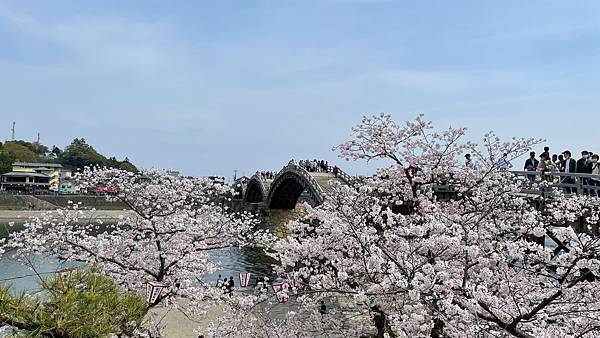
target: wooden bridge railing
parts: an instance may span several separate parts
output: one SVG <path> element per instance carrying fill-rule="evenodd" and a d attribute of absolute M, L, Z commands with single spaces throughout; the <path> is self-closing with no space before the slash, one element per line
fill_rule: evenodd
<path fill-rule="evenodd" d="M 527 178 L 531 182 L 532 188 L 524 192 L 543 195 L 548 192 L 551 188 L 557 188 L 567 194 L 580 194 L 595 196 L 600 196 L 600 175 L 585 174 L 577 173 L 552 172 L 548 171 L 544 172 L 538 171 L 510 171 L 515 175 Z M 533 183 L 545 183 L 545 185 L 541 187 L 533 187 Z"/>
<path fill-rule="evenodd" d="M 340 178 L 343 182 L 349 185 L 350 185 L 354 178 L 342 170 L 338 166 L 338 172 L 336 177 Z M 328 166 L 327 169 L 328 173 L 334 173 L 334 167 L 332 166 Z"/>

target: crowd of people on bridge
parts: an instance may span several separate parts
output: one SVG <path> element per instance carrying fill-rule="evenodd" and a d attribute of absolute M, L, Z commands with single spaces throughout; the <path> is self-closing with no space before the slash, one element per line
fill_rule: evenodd
<path fill-rule="evenodd" d="M 328 161 L 324 160 L 318 160 L 315 159 L 311 160 L 300 160 L 297 165 L 304 169 L 308 172 L 321 173 L 329 173 L 329 172 L 333 173 L 337 178 L 341 171 L 341 169 L 336 165 L 330 168 Z M 292 158 L 288 163 L 288 165 L 294 165 L 297 163 Z"/>
<path fill-rule="evenodd" d="M 535 152 L 531 152 L 529 157 L 525 162 L 524 171 L 538 171 L 550 174 L 554 172 L 600 175 L 600 155 L 587 150 L 583 150 L 579 159 L 574 159 L 570 151 L 566 150 L 559 154 L 550 155 L 549 147 L 544 147 L 544 151 L 540 155 L 538 160 Z M 600 186 L 600 180 L 592 178 L 582 178 L 584 185 Z M 596 189 L 584 189 L 583 194 L 595 196 L 598 195 Z M 570 184 L 575 183 L 575 179 L 571 177 L 564 177 L 560 182 Z M 564 189 L 566 193 L 575 193 L 577 189 L 572 187 L 567 187 Z"/>
<path fill-rule="evenodd" d="M 256 174 L 258 176 L 263 180 L 270 179 L 274 179 L 274 178 L 277 173 L 273 171 L 257 171 Z"/>
<path fill-rule="evenodd" d="M 600 155 L 587 150 L 583 150 L 579 159 L 574 159 L 570 151 L 566 150 L 559 154 L 550 154 L 550 149 L 547 145 L 537 159 L 534 151 L 530 152 L 529 157 L 525 162 L 523 169 L 526 171 L 537 171 L 545 174 L 543 179 L 551 182 L 556 181 L 567 184 L 574 184 L 577 180 L 572 177 L 555 177 L 551 173 L 559 173 L 587 174 L 600 176 Z M 507 154 L 503 154 L 503 156 L 496 164 L 499 170 L 510 170 L 513 166 L 507 158 Z M 600 187 L 600 179 L 586 177 L 582 179 L 583 185 L 594 186 Z M 465 166 L 475 169 L 475 165 L 471 158 L 471 154 L 465 154 Z M 583 193 L 586 195 L 598 196 L 600 188 L 598 190 L 594 189 L 584 189 Z M 576 193 L 577 189 L 573 187 L 565 187 L 563 190 L 567 193 Z M 528 177 L 531 181 L 535 180 L 536 174 L 528 175 Z"/>
<path fill-rule="evenodd" d="M 322 160 L 318 160 L 315 159 L 311 160 L 299 160 L 298 165 L 304 169 L 309 172 L 328 172 L 328 161 Z"/>
<path fill-rule="evenodd" d="M 561 154 L 556 154 L 550 155 L 549 147 L 544 147 L 544 151 L 541 154 L 538 161 L 535 152 L 531 152 L 529 158 L 525 161 L 524 170 L 529 171 L 555 172 L 576 173 L 600 175 L 600 170 L 599 155 L 587 150 L 581 151 L 581 156 L 577 161 L 572 157 L 572 153 L 568 150 L 563 151 Z"/>

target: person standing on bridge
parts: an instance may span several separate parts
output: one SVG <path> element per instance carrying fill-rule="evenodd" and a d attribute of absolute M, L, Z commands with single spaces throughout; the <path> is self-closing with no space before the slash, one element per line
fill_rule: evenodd
<path fill-rule="evenodd" d="M 564 156 L 563 154 L 559 154 L 558 156 L 557 163 L 556 163 L 558 168 L 560 172 L 564 172 L 564 168 L 563 166 L 564 160 Z"/>
<path fill-rule="evenodd" d="M 499 170 L 502 171 L 506 171 L 512 168 L 512 164 L 507 159 L 507 153 L 503 153 L 503 154 L 502 158 L 498 161 L 497 165 Z"/>
<path fill-rule="evenodd" d="M 535 152 L 530 152 L 530 158 L 525 161 L 524 170 L 527 171 L 536 171 L 539 164 L 539 161 L 535 158 L 536 154 Z M 527 175 L 528 179 L 532 182 L 535 181 L 535 175 Z"/>
<path fill-rule="evenodd" d="M 475 170 L 477 169 L 475 164 L 473 162 L 471 158 L 471 154 L 467 153 L 464 157 L 465 157 L 465 166 L 470 169 Z"/>
<path fill-rule="evenodd" d="M 340 171 L 340 169 L 336 164 L 333 168 L 333 173 L 336 178 L 337 178 Z"/>
<path fill-rule="evenodd" d="M 581 152 L 582 156 L 577 162 L 577 173 L 586 174 L 591 174 L 592 170 L 591 160 L 590 160 L 588 151 L 585 150 Z M 583 182 L 582 181 L 583 185 L 588 185 L 589 183 L 589 179 L 587 178 L 581 178 Z M 589 190 L 584 188 L 583 190 L 583 194 L 587 195 L 589 194 Z"/>
<path fill-rule="evenodd" d="M 556 166 L 551 160 L 548 154 L 546 153 L 542 153 L 539 164 L 538 165 L 538 171 L 542 172 L 546 181 L 551 182 L 553 181 L 554 177 L 553 173 L 558 171 Z"/>
<path fill-rule="evenodd" d="M 563 152 L 564 159 L 561 165 L 562 168 L 562 172 L 567 173 L 567 174 L 576 172 L 576 162 L 571 156 L 571 151 L 567 150 Z M 567 194 L 576 193 L 578 189 L 569 187 L 565 187 L 563 191 Z M 574 178 L 570 177 L 565 177 L 562 181 L 562 183 L 570 184 L 574 184 L 575 182 Z"/>
<path fill-rule="evenodd" d="M 585 150 L 581 152 L 582 157 L 576 162 L 577 164 L 576 168 L 578 173 L 590 174 L 591 172 L 591 163 L 589 157 L 589 152 Z"/>
<path fill-rule="evenodd" d="M 546 147 L 545 145 L 544 150 L 542 153 L 541 155 L 540 153 L 540 159 L 545 153 L 548 157 L 549 159 L 550 157 L 550 156 L 549 149 L 550 149 L 547 145 Z"/>
<path fill-rule="evenodd" d="M 592 167 L 592 171 L 591 174 L 597 176 L 600 178 L 600 156 L 597 154 L 593 154 L 591 158 Z M 590 185 L 596 187 L 600 187 L 600 179 L 594 178 L 591 178 L 589 184 Z M 590 191 L 590 195 L 592 196 L 596 196 L 596 197 L 600 196 L 600 192 L 596 189 L 591 189 Z"/>

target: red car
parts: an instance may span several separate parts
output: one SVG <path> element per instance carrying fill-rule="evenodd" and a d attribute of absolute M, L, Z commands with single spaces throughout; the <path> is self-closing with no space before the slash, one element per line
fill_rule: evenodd
<path fill-rule="evenodd" d="M 93 193 L 100 194 L 115 194 L 119 191 L 113 186 L 103 186 L 97 185 L 99 186 L 95 186 L 92 190 Z"/>

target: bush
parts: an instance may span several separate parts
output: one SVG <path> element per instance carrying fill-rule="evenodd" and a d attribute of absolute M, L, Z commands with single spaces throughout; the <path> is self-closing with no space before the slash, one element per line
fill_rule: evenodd
<path fill-rule="evenodd" d="M 54 276 L 40 281 L 43 296 L 38 297 L 24 294 L 14 295 L 10 292 L 9 287 L 0 287 L 0 325 L 11 325 L 28 332 L 28 336 L 37 337 L 92 337 L 105 336 L 111 334 L 121 334 L 130 336 L 141 326 L 142 320 L 148 309 L 147 305 L 141 297 L 133 292 L 120 290 L 111 279 L 101 274 L 96 269 L 92 268 L 88 270 L 75 270 L 68 272 L 58 273 Z"/>

